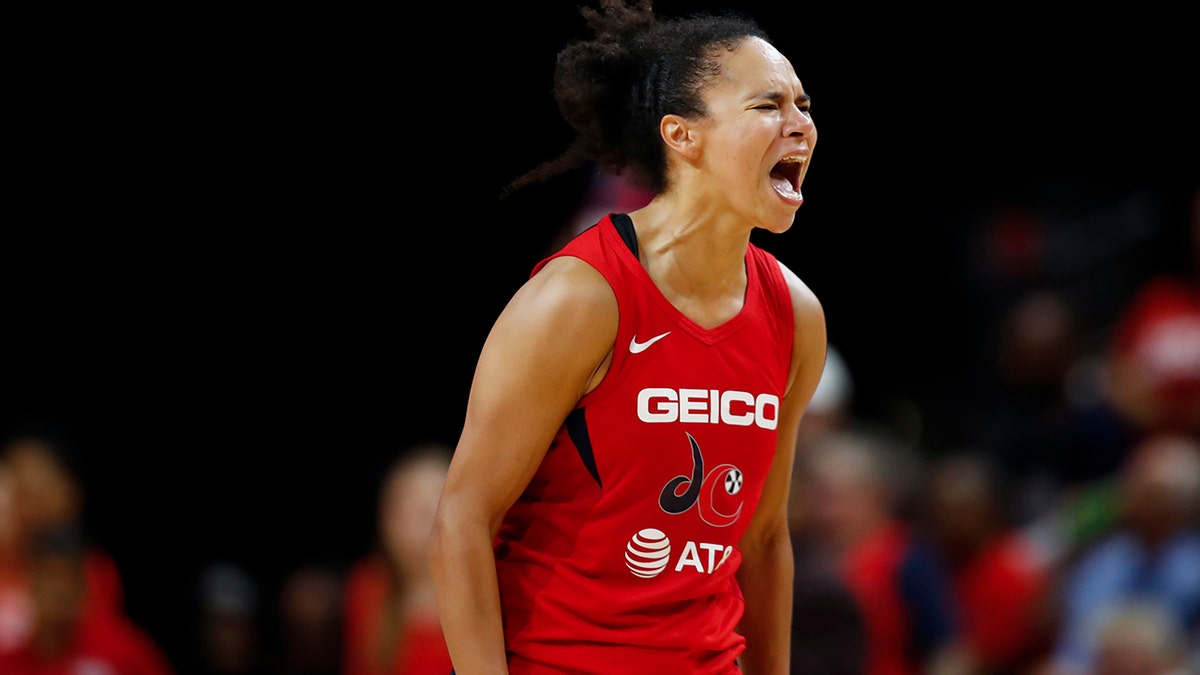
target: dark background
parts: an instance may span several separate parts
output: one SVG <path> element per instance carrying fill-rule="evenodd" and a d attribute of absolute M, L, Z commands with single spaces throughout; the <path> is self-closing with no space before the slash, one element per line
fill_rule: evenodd
<path fill-rule="evenodd" d="M 385 460 L 422 440 L 455 441 L 475 360 L 490 323 L 579 203 L 587 176 L 571 174 L 500 201 L 501 185 L 561 149 L 569 139 L 548 92 L 555 52 L 583 29 L 572 2 L 443 7 L 392 14 L 348 8 L 215 13 L 31 17 L 5 108 L 22 120 L 8 129 L 16 147 L 0 255 L 4 272 L 0 420 L 6 433 L 47 429 L 66 444 L 87 488 L 87 527 L 121 567 L 131 615 L 173 651 L 188 642 L 196 574 L 208 562 L 230 559 L 254 573 L 266 599 L 285 572 L 311 560 L 340 565 L 366 551 L 372 535 L 375 481 Z M 970 17 L 908 9 L 824 11 L 786 3 L 742 2 L 792 60 L 810 96 L 821 137 L 795 226 L 783 236 L 761 239 L 812 286 L 826 306 L 830 337 L 851 364 L 860 414 L 887 418 L 906 405 L 922 411 L 928 444 L 957 442 L 953 401 L 976 354 L 981 321 L 968 293 L 971 242 L 982 215 L 1003 204 L 1033 205 L 1077 224 L 1135 203 L 1155 226 L 1127 273 L 1132 279 L 1170 260 L 1188 191 L 1197 174 L 1196 47 L 1185 16 L 1122 13 L 1053 16 L 980 8 Z M 656 2 L 664 15 L 720 3 Z"/>

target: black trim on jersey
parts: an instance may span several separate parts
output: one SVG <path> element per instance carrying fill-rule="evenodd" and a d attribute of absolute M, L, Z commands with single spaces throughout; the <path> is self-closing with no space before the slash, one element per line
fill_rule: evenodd
<path fill-rule="evenodd" d="M 587 425 L 583 407 L 572 411 L 565 420 L 568 433 L 578 452 L 583 463 L 598 485 L 603 486 L 595 463 L 594 454 L 590 442 L 590 438 L 587 432 Z"/>
<path fill-rule="evenodd" d="M 567 431 L 575 446 L 585 467 L 599 485 L 602 486 L 587 430 L 587 426 L 584 409 L 580 408 L 572 411 L 567 417 L 566 422 Z M 636 258 L 638 257 L 638 246 L 636 233 L 631 219 L 626 213 L 611 213 L 611 220 L 622 239 Z"/>
<path fill-rule="evenodd" d="M 611 219 L 621 237 L 635 257 L 638 258 L 638 247 L 637 236 L 631 219 L 626 213 L 612 213 Z"/>

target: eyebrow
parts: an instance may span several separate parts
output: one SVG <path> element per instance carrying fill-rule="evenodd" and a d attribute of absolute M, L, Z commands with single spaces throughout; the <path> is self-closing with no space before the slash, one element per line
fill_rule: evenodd
<path fill-rule="evenodd" d="M 786 97 L 782 91 L 774 90 L 764 92 L 756 97 L 775 101 L 782 101 L 786 99 Z M 811 103 L 811 97 L 806 93 L 797 99 L 796 103 Z"/>

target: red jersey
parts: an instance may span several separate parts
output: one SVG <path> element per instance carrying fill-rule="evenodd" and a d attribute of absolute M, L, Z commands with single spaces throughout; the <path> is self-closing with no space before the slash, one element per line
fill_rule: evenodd
<path fill-rule="evenodd" d="M 961 572 L 955 575 L 954 584 L 966 641 L 978 661 L 999 671 L 1017 672 L 1025 660 L 1034 655 L 1038 647 L 1037 614 L 1047 589 L 1048 571 L 1027 539 L 1017 533 L 1010 533 L 986 545 Z"/>
<path fill-rule="evenodd" d="M 78 627 L 70 642 L 61 653 L 50 655 L 40 654 L 32 642 L 10 651 L 0 652 L 0 673 L 7 675 L 78 675 L 84 673 L 92 675 L 174 675 L 174 668 L 166 655 L 148 633 L 122 615 L 110 611 L 92 612 L 80 621 Z"/>
<path fill-rule="evenodd" d="M 396 635 L 386 635 L 382 632 L 393 622 L 386 621 L 388 612 L 385 606 L 392 592 L 394 581 L 386 563 L 380 554 L 372 554 L 357 561 L 347 572 L 344 601 L 342 675 L 449 675 L 452 669 L 451 659 L 436 614 L 403 618 Z"/>
<path fill-rule="evenodd" d="M 745 608 L 734 574 L 742 559 L 736 545 L 750 522 L 776 450 L 777 426 L 792 354 L 794 316 L 788 288 L 774 256 L 751 244 L 745 259 L 747 284 L 743 309 L 734 317 L 713 329 L 700 327 L 668 302 L 639 263 L 631 220 L 621 213 L 605 217 L 534 267 L 534 275 L 552 258 L 573 255 L 602 273 L 615 293 L 620 317 L 611 364 L 603 382 L 581 400 L 563 425 L 526 490 L 506 514 L 495 547 L 510 671 L 516 675 L 544 673 L 657 673 L 726 674 L 739 672 L 736 662 L 745 641 L 735 630 Z"/>
<path fill-rule="evenodd" d="M 25 561 L 19 559 L 7 564 L 0 564 L 0 652 L 13 650 L 27 640 L 33 627 L 33 605 Z M 110 611 L 124 613 L 124 591 L 120 574 L 111 555 L 103 549 L 88 546 L 83 553 L 83 563 L 87 592 L 84 612 L 88 614 Z"/>
<path fill-rule="evenodd" d="M 856 599 L 863 614 L 867 632 L 867 649 L 863 671 L 865 675 L 917 675 L 920 669 L 910 651 L 913 629 L 912 620 L 901 590 L 900 568 L 911 543 L 911 534 L 908 526 L 898 520 L 878 529 L 846 551 L 841 562 L 843 580 Z"/>

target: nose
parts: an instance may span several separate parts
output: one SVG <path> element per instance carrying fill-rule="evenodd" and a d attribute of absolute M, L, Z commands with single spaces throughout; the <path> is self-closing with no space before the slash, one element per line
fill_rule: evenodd
<path fill-rule="evenodd" d="M 787 113 L 783 130 L 785 136 L 790 136 L 802 137 L 811 135 L 815 133 L 815 126 L 809 112 L 801 109 L 793 104 L 787 107 Z"/>

